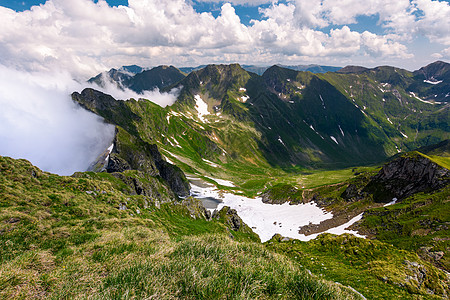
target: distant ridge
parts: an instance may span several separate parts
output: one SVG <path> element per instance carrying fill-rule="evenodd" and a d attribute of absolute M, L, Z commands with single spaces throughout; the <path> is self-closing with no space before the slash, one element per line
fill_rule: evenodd
<path fill-rule="evenodd" d="M 369 70 L 370 69 L 361 66 L 357 66 L 349 65 L 337 71 L 339 73 L 345 74 L 356 73 L 362 73 Z"/>

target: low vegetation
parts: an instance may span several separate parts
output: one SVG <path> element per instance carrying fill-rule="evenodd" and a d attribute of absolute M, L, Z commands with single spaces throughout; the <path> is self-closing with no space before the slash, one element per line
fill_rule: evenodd
<path fill-rule="evenodd" d="M 160 204 L 146 196 L 127 194 L 124 186 L 110 175 L 103 173 L 85 173 L 85 177 L 63 177 L 43 172 L 26 161 L 0 157 L 0 297 L 4 299 L 53 299 L 76 298 L 109 299 L 174 298 L 203 299 L 223 298 L 240 299 L 293 299 L 360 299 L 359 295 L 350 289 L 310 274 L 292 259 L 269 250 L 263 245 L 254 241 L 254 233 L 232 232 L 219 220 L 207 221 L 203 218 L 191 216 L 189 210 L 178 202 Z"/>

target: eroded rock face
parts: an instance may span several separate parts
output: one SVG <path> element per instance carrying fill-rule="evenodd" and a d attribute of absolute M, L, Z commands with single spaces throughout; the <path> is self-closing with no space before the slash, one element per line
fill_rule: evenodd
<path fill-rule="evenodd" d="M 219 211 L 215 210 L 212 216 L 212 218 L 218 219 L 223 218 L 225 218 L 226 223 L 230 228 L 231 230 L 235 231 L 239 231 L 240 228 L 246 224 L 242 221 L 242 220 L 238 215 L 236 210 L 231 208 L 227 206 L 225 206 Z"/>
<path fill-rule="evenodd" d="M 80 93 L 72 93 L 72 99 L 83 107 L 105 118 L 106 121 L 116 125 L 116 132 L 113 144 L 113 148 L 107 159 L 106 170 L 109 173 L 122 172 L 126 170 L 135 170 L 140 171 L 152 176 L 160 176 L 167 184 L 176 195 L 183 197 L 189 196 L 190 186 L 184 174 L 180 168 L 165 161 L 162 157 L 158 149 L 157 145 L 148 143 L 142 140 L 132 121 L 141 119 L 126 105 L 126 101 L 116 100 L 111 96 L 95 90 L 87 88 Z"/>
<path fill-rule="evenodd" d="M 436 190 L 441 188 L 449 183 L 450 174 L 449 170 L 436 164 L 427 158 L 417 153 L 401 157 L 383 166 L 377 175 L 372 178 L 363 191 L 373 193 L 375 202 L 389 202 L 394 198 L 403 199 L 416 193 Z"/>
<path fill-rule="evenodd" d="M 209 220 L 211 219 L 211 212 L 204 207 L 201 201 L 192 197 L 188 197 L 183 200 L 181 204 L 187 208 L 193 218 L 197 218 Z"/>

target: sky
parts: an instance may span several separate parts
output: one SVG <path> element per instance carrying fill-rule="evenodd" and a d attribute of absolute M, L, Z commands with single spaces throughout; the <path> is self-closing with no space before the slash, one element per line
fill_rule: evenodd
<path fill-rule="evenodd" d="M 64 70 L 83 80 L 110 68 L 134 64 L 149 67 L 165 64 L 179 67 L 213 63 L 235 63 L 260 65 L 285 64 L 316 64 L 337 66 L 356 65 L 371 67 L 382 65 L 392 65 L 410 70 L 415 70 L 437 60 L 450 61 L 450 1 L 414 0 L 286 0 L 282 1 L 264 0 L 233 0 L 225 2 L 218 0 L 127 0 L 0 0 L 0 64 L 27 71 Z"/>
<path fill-rule="evenodd" d="M 235 63 L 268 66 L 275 64 L 315 64 L 336 66 L 359 65 L 370 67 L 389 65 L 415 70 L 437 60 L 450 61 L 450 1 L 414 0 L 279 0 L 231 0 L 227 2 L 214 0 L 0 0 L 0 155 L 28 159 L 43 170 L 65 175 L 84 170 L 112 143 L 114 127 L 105 123 L 100 117 L 77 106 L 71 99 L 70 94 L 88 87 L 86 80 L 111 68 L 135 64 L 145 67 L 152 67 L 164 64 L 182 67 L 216 63 Z M 143 97 L 162 106 L 175 102 L 177 91 L 162 93 L 156 90 L 147 92 Z M 130 90 L 122 91 L 110 83 L 104 91 L 118 99 L 140 98 Z"/>

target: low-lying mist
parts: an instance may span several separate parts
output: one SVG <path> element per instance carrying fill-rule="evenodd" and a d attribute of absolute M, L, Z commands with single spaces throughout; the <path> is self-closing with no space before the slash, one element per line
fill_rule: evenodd
<path fill-rule="evenodd" d="M 169 92 L 160 92 L 158 88 L 151 91 L 145 91 L 141 94 L 135 92 L 129 89 L 122 87 L 118 89 L 117 83 L 110 79 L 107 73 L 104 73 L 102 79 L 102 87 L 92 83 L 91 87 L 101 91 L 112 96 L 118 100 L 124 100 L 132 98 L 136 99 L 136 100 L 141 98 L 150 100 L 152 102 L 157 104 L 162 107 L 167 107 L 165 106 L 171 105 L 175 102 L 179 93 L 179 89 L 174 89 Z"/>
<path fill-rule="evenodd" d="M 114 136 L 114 126 L 106 123 L 98 116 L 85 110 L 73 102 L 70 95 L 75 91 L 80 91 L 89 85 L 85 83 L 80 83 L 73 80 L 70 74 L 65 72 L 43 73 L 37 73 L 22 71 L 0 65 L 0 155 L 26 159 L 43 170 L 62 175 L 70 175 L 77 171 L 85 171 L 90 165 L 104 150 L 110 146 Z M 133 92 L 121 90 L 111 84 L 100 90 L 106 93 L 110 94 L 117 99 L 142 98 L 147 98 L 162 106 L 175 102 L 176 95 L 154 91 L 140 95 Z M 90 87 L 101 89 L 96 85 Z"/>

